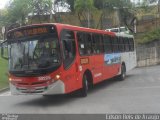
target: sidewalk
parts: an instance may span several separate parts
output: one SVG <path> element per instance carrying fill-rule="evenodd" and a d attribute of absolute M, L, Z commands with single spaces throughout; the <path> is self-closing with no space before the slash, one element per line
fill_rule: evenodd
<path fill-rule="evenodd" d="M 9 91 L 9 87 L 5 87 L 7 88 L 0 89 L 0 94 L 4 92 Z"/>

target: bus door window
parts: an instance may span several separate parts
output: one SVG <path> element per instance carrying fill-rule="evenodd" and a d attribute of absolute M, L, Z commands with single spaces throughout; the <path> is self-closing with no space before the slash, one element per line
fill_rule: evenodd
<path fill-rule="evenodd" d="M 75 41 L 74 32 L 69 30 L 63 30 L 62 33 L 62 38 L 63 52 L 64 66 L 64 68 L 68 68 L 73 62 L 76 54 L 76 50 Z"/>

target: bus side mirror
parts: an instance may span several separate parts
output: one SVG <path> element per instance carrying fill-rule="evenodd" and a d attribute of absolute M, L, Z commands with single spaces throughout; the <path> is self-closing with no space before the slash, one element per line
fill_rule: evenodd
<path fill-rule="evenodd" d="M 9 59 L 8 54 L 8 47 L 7 42 L 4 42 L 0 44 L 1 50 L 1 57 L 6 60 L 8 60 Z"/>

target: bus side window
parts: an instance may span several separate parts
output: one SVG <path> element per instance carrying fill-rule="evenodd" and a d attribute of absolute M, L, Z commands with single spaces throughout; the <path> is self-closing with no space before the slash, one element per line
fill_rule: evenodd
<path fill-rule="evenodd" d="M 125 38 L 125 44 L 126 52 L 130 51 L 129 50 L 129 39 L 127 38 Z"/>
<path fill-rule="evenodd" d="M 118 37 L 115 37 L 114 40 L 114 44 L 115 52 L 118 53 L 119 52 L 118 45 Z"/>
<path fill-rule="evenodd" d="M 69 30 L 63 30 L 61 34 L 62 46 L 63 44 L 62 48 L 63 46 L 63 52 L 64 66 L 65 69 L 69 67 L 72 63 L 74 60 L 76 54 L 76 50 L 75 41 L 74 32 Z"/>
<path fill-rule="evenodd" d="M 98 34 L 94 34 L 93 32 L 92 37 L 92 45 L 93 53 L 98 54 L 99 54 L 103 53 L 103 49 L 102 42 L 103 44 L 103 39 L 102 35 Z"/>
<path fill-rule="evenodd" d="M 132 37 L 132 51 L 134 51 L 135 47 L 134 40 Z"/>
<path fill-rule="evenodd" d="M 103 40 L 103 36 L 101 35 L 99 35 L 99 40 L 100 44 L 99 48 L 100 46 L 100 53 L 104 53 L 104 47 Z"/>
<path fill-rule="evenodd" d="M 117 37 L 118 41 L 117 39 L 118 43 L 117 41 L 118 45 L 118 52 L 120 53 L 122 49 L 121 50 L 121 46 L 120 43 L 121 45 L 120 37 Z"/>
<path fill-rule="evenodd" d="M 119 38 L 120 44 L 119 42 L 120 47 L 120 51 L 123 52 L 124 52 L 124 46 L 123 39 L 124 38 L 120 37 Z"/>
<path fill-rule="evenodd" d="M 80 32 L 77 33 L 78 44 L 80 55 L 84 55 L 85 53 L 85 44 L 84 33 Z"/>
<path fill-rule="evenodd" d="M 130 43 L 130 51 L 134 51 L 134 42 L 133 38 L 131 38 L 129 39 Z"/>
<path fill-rule="evenodd" d="M 116 37 L 112 37 L 113 48 L 113 52 L 116 53 L 117 51 L 117 41 Z"/>
<path fill-rule="evenodd" d="M 92 49 L 94 54 L 97 53 L 97 49 L 96 40 L 96 35 L 94 34 L 92 34 Z"/>
<path fill-rule="evenodd" d="M 126 38 L 122 37 L 123 45 L 123 52 L 127 52 L 126 51 L 125 39 Z"/>
<path fill-rule="evenodd" d="M 91 34 L 89 33 L 85 33 L 85 43 L 86 47 L 85 45 L 86 49 L 86 53 L 87 55 L 91 55 L 92 53 L 92 43 Z"/>
<path fill-rule="evenodd" d="M 105 53 L 112 53 L 112 45 L 110 36 L 106 35 L 104 35 L 104 47 Z"/>

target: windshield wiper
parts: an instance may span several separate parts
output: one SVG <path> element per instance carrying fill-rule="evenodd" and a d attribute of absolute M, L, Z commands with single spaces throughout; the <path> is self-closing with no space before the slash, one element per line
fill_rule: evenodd
<path fill-rule="evenodd" d="M 52 63 L 48 60 L 46 59 L 48 58 L 41 58 L 39 61 L 38 67 L 41 68 L 45 68 L 50 66 L 51 64 Z"/>

